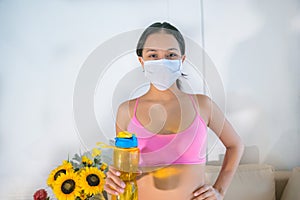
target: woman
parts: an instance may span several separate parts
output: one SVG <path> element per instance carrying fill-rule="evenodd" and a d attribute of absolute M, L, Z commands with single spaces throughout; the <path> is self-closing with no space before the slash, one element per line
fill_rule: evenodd
<path fill-rule="evenodd" d="M 184 40 L 180 32 L 172 24 L 165 23 L 154 23 L 144 31 L 139 40 L 136 51 L 146 77 L 150 80 L 150 89 L 141 97 L 122 103 L 118 110 L 116 125 L 116 132 L 127 131 L 136 133 L 141 151 L 141 160 L 140 165 L 142 173 L 137 182 L 139 200 L 163 200 L 170 199 L 175 200 L 198 199 L 223 199 L 238 165 L 243 151 L 243 145 L 240 138 L 216 104 L 208 97 L 201 94 L 193 95 L 184 93 L 179 89 L 178 78 L 182 76 L 181 67 L 186 57 Z M 205 184 L 205 164 L 206 136 L 207 126 L 215 132 L 226 148 L 226 152 L 222 168 L 216 181 L 213 186 Z M 124 184 L 119 178 L 120 173 L 111 166 L 106 178 L 105 190 L 110 194 L 115 195 L 124 192 Z"/>

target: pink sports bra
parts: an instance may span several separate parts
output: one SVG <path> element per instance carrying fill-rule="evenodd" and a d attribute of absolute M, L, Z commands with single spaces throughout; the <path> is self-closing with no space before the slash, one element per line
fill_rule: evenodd
<path fill-rule="evenodd" d="M 139 121 L 136 116 L 136 112 L 138 104 L 138 98 L 136 101 L 134 109 L 134 114 L 127 128 L 128 131 L 136 134 L 138 139 L 138 146 L 140 150 L 141 154 L 140 159 L 140 166 L 162 166 L 174 164 L 202 164 L 206 162 L 206 148 L 207 128 L 206 124 L 198 112 L 193 98 L 189 95 L 196 113 L 194 120 L 190 126 L 186 129 L 180 132 L 172 134 L 161 134 L 153 133 L 146 129 Z"/>

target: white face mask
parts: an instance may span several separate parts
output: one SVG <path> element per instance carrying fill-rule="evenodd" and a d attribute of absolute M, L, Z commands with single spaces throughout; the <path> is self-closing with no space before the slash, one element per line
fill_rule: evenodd
<path fill-rule="evenodd" d="M 181 72 L 182 66 L 182 61 L 180 60 L 175 60 L 162 59 L 158 60 L 153 60 L 145 61 L 144 64 L 145 75 L 155 87 L 159 90 L 165 90 L 171 87 L 175 82 L 182 74 Z"/>

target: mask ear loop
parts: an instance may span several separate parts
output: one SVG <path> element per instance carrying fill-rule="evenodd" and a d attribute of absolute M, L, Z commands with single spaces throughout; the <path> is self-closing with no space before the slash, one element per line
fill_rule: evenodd
<path fill-rule="evenodd" d="M 142 73 L 143 72 L 145 72 L 145 70 L 143 66 L 142 65 L 142 63 L 140 67 L 142 67 Z M 144 63 L 144 60 L 143 61 Z"/>

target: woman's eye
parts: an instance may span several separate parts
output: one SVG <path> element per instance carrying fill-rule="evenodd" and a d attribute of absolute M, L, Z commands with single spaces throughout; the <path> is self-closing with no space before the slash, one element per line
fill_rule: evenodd
<path fill-rule="evenodd" d="M 169 58 L 173 58 L 178 56 L 178 55 L 174 53 L 170 53 L 168 56 Z"/>
<path fill-rule="evenodd" d="M 152 58 L 156 58 L 158 56 L 155 54 L 151 54 L 147 57 Z"/>

